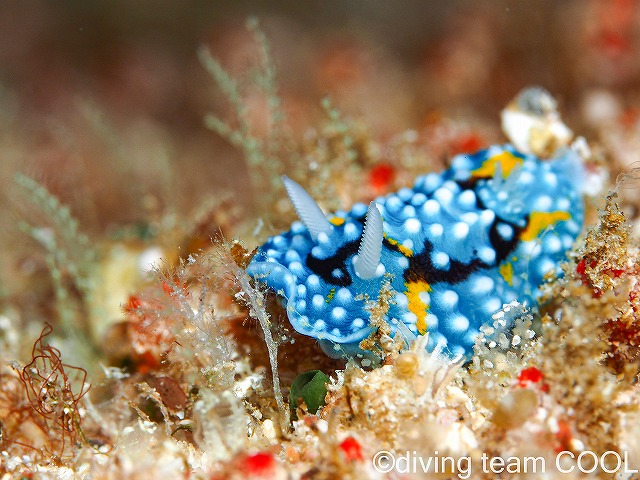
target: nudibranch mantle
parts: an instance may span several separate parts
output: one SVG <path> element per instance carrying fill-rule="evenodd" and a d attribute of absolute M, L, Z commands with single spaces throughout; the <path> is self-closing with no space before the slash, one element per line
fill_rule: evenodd
<path fill-rule="evenodd" d="M 558 266 L 581 231 L 584 213 L 581 185 L 584 171 L 581 158 L 573 150 L 565 149 L 550 161 L 517 152 L 511 145 L 491 147 L 475 154 L 455 156 L 447 170 L 418 177 L 413 186 L 377 199 L 369 206 L 357 202 L 350 211 L 338 211 L 326 217 L 299 185 L 285 178 L 285 185 L 303 223 L 296 220 L 288 231 L 270 238 L 258 251 L 248 267 L 248 272 L 283 296 L 291 325 L 300 333 L 316 338 L 330 356 L 353 355 L 359 352 L 359 343 L 372 332 L 362 293 L 375 301 L 384 282 L 389 280 L 396 293 L 386 319 L 395 334 L 401 321 L 415 336 L 429 331 L 428 349 L 440 344 L 453 355 L 470 355 L 480 327 L 505 304 L 515 300 L 535 305 L 539 286 L 548 272 L 560 273 Z"/>

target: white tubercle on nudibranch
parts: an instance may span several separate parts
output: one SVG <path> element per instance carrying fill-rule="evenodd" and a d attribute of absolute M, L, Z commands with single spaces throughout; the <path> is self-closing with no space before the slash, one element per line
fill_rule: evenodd
<path fill-rule="evenodd" d="M 513 99 L 501 113 L 503 131 L 518 151 L 528 154 L 533 154 L 542 158 L 548 158 L 559 148 L 568 146 L 574 134 L 562 121 L 559 114 L 556 101 L 549 92 L 539 87 L 532 87 L 523 90 Z"/>

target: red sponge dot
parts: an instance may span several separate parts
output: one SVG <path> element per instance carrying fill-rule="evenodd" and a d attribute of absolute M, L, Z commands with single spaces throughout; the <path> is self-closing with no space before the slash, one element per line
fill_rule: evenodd
<path fill-rule="evenodd" d="M 345 458 L 349 461 L 363 460 L 362 452 L 362 448 L 358 441 L 352 437 L 348 437 L 339 444 L 340 448 L 344 454 Z"/>

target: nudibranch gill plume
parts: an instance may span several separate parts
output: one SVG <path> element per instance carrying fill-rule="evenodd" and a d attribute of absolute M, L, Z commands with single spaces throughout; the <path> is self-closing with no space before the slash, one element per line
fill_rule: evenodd
<path fill-rule="evenodd" d="M 542 160 L 531 154 L 519 153 L 512 145 L 494 146 L 474 154 L 454 156 L 447 171 L 417 177 L 414 186 L 376 199 L 368 205 L 357 203 L 348 211 L 338 211 L 327 216 L 300 185 L 285 177 L 283 181 L 300 219 L 293 223 L 290 230 L 272 237 L 258 249 L 247 270 L 250 274 L 283 296 L 291 325 L 300 333 L 316 338 L 326 353 L 334 357 L 358 354 L 360 342 L 370 335 L 369 314 L 362 299 L 363 293 L 375 301 L 384 282 L 388 280 L 396 293 L 386 319 L 395 335 L 401 321 L 415 336 L 429 332 L 428 349 L 440 345 L 452 355 L 470 356 L 480 327 L 506 303 L 516 300 L 534 305 L 545 275 L 559 272 L 558 263 L 563 260 L 582 229 L 584 210 L 581 188 L 583 170 L 582 159 L 572 149 L 561 149 L 553 159 Z"/>

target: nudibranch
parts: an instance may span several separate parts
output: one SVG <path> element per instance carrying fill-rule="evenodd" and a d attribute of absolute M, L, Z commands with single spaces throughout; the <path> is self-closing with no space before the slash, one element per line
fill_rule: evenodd
<path fill-rule="evenodd" d="M 338 211 L 327 216 L 301 186 L 284 176 L 283 181 L 300 220 L 293 223 L 290 230 L 272 237 L 259 249 L 249 265 L 247 272 L 280 294 L 286 303 L 288 318 L 296 331 L 317 339 L 326 353 L 335 357 L 360 354 L 359 343 L 372 332 L 363 294 L 375 301 L 385 281 L 389 281 L 396 294 L 385 319 L 396 335 L 402 322 L 415 336 L 429 332 L 428 349 L 440 345 L 452 355 L 470 356 L 480 327 L 505 304 L 515 300 L 535 306 L 539 287 L 547 275 L 560 273 L 559 265 L 581 231 L 584 213 L 582 186 L 584 169 L 581 157 L 572 148 L 559 149 L 553 158 L 544 161 L 531 153 L 521 153 L 508 144 L 492 146 L 475 154 L 455 156 L 447 170 L 418 177 L 413 186 L 374 200 L 368 205 L 357 203 L 348 211 Z"/>

